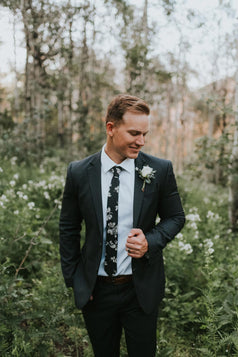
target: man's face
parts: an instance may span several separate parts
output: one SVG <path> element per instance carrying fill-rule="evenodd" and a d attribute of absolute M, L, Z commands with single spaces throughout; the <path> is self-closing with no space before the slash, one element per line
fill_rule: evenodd
<path fill-rule="evenodd" d="M 111 158 L 113 160 L 117 163 L 121 163 L 124 159 L 129 158 L 135 159 L 138 155 L 140 150 L 145 144 L 145 137 L 148 132 L 149 128 L 149 119 L 148 115 L 141 113 L 136 113 L 128 111 L 124 114 L 122 123 L 116 125 L 112 122 L 107 123 L 107 133 L 109 137 L 109 141 L 107 142 L 106 151 Z"/>

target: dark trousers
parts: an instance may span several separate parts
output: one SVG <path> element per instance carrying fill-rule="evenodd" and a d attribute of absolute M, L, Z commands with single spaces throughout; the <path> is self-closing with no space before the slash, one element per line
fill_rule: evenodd
<path fill-rule="evenodd" d="M 156 350 L 156 332 L 158 309 L 149 314 L 144 313 L 138 303 L 134 287 L 132 282 L 122 284 L 114 285 L 110 283 L 100 282 L 97 281 L 93 294 L 93 300 L 88 302 L 82 310 L 87 330 L 93 347 L 94 353 L 96 357 L 116 357 L 120 356 L 120 340 L 123 328 L 124 329 L 127 348 L 129 357 L 154 357 Z"/>

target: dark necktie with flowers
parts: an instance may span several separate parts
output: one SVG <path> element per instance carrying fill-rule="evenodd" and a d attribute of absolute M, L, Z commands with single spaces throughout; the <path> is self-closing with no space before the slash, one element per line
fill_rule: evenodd
<path fill-rule="evenodd" d="M 106 272 L 109 276 L 115 275 L 117 271 L 117 256 L 118 234 L 118 204 L 119 182 L 119 175 L 123 169 L 119 166 L 114 166 L 111 170 L 113 173 L 113 175 L 109 189 L 108 195 L 107 206 L 106 231 L 106 247 L 104 267 Z"/>

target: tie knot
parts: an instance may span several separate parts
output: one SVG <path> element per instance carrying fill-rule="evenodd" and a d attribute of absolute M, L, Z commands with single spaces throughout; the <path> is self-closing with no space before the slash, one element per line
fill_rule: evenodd
<path fill-rule="evenodd" d="M 123 169 L 121 169 L 123 168 L 119 166 L 115 166 L 111 168 L 111 170 L 113 174 L 113 176 L 119 177 L 120 174 Z"/>

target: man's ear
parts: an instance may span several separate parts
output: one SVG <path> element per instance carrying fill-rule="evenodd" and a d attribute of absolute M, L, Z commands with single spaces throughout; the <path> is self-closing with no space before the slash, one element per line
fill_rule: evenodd
<path fill-rule="evenodd" d="M 115 123 L 114 123 L 110 121 L 106 123 L 106 128 L 107 136 L 108 134 L 111 138 L 113 135 L 113 130 L 115 126 Z"/>

